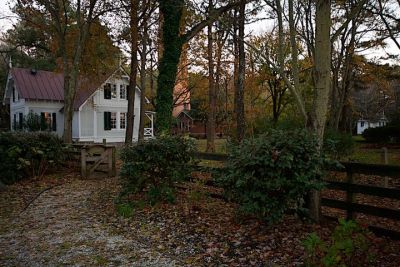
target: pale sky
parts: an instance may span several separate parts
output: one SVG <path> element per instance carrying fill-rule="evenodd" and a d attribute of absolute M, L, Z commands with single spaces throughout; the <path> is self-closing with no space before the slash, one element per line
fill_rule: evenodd
<path fill-rule="evenodd" d="M 8 6 L 8 4 L 9 0 L 0 0 L 0 32 L 3 32 L 10 28 L 11 28 L 12 25 L 13 15 L 10 10 Z"/>
<path fill-rule="evenodd" d="M 4 32 L 12 27 L 12 24 L 16 19 L 11 12 L 9 8 L 8 4 L 11 0 L 0 0 L 0 33 Z M 374 60 L 378 60 L 380 57 L 385 56 L 385 51 L 391 54 L 399 55 L 400 51 L 394 44 L 392 40 L 387 40 L 388 46 L 384 50 L 380 48 L 378 49 L 371 49 L 362 53 L 369 59 Z M 257 35 L 263 32 L 271 30 L 271 21 L 260 21 L 246 26 L 246 31 L 253 34 Z M 388 63 L 399 64 L 399 61 L 394 62 L 392 61 Z M 259 15 L 260 18 L 263 15 Z"/>

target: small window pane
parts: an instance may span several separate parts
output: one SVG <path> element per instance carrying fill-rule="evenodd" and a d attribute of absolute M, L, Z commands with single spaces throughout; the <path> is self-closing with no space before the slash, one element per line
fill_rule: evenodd
<path fill-rule="evenodd" d="M 111 87 L 111 97 L 112 99 L 116 99 L 117 97 L 117 89 L 116 84 L 112 84 Z"/>
<path fill-rule="evenodd" d="M 126 114 L 125 112 L 121 112 L 120 115 L 120 129 L 125 129 L 126 127 Z"/>
<path fill-rule="evenodd" d="M 120 86 L 120 99 L 124 99 L 128 98 L 126 96 L 126 85 L 122 84 Z"/>
<path fill-rule="evenodd" d="M 115 112 L 111 112 L 111 121 L 110 119 L 111 125 L 111 129 L 116 129 L 116 117 L 117 117 Z"/>

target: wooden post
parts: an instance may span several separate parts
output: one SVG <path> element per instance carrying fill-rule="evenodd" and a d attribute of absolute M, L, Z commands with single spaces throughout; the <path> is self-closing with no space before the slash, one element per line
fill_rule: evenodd
<path fill-rule="evenodd" d="M 111 147 L 107 148 L 104 148 L 108 151 L 107 155 L 108 167 L 108 176 L 111 177 L 113 176 L 113 148 Z"/>
<path fill-rule="evenodd" d="M 112 147 L 112 176 L 115 177 L 116 175 L 116 147 L 114 147 L 116 146 Z"/>
<path fill-rule="evenodd" d="M 347 211 L 347 220 L 352 220 L 353 218 L 353 212 L 352 207 L 353 199 L 354 195 L 351 189 L 351 185 L 353 184 L 353 171 L 351 166 L 349 166 L 346 172 L 347 176 L 347 182 L 348 186 L 346 192 Z"/>
<path fill-rule="evenodd" d="M 106 145 L 107 144 L 106 139 L 107 138 L 103 138 L 102 143 L 103 141 L 103 145 Z"/>
<path fill-rule="evenodd" d="M 382 147 L 381 158 L 381 160 L 382 164 L 383 164 L 387 165 L 388 163 L 388 149 L 386 147 Z M 388 187 L 389 180 L 387 176 L 385 176 L 384 179 L 384 187 Z"/>
<path fill-rule="evenodd" d="M 87 174 L 86 157 L 87 153 L 86 152 L 86 148 L 82 147 L 84 148 L 81 148 L 81 174 L 82 178 L 87 178 Z"/>

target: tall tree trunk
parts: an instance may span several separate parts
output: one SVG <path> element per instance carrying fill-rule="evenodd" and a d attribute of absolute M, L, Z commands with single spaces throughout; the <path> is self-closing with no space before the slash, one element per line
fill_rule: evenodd
<path fill-rule="evenodd" d="M 67 55 L 64 56 L 64 128 L 63 139 L 65 143 L 72 143 L 72 124 L 74 109 L 74 102 L 75 98 L 78 88 L 79 71 L 84 47 L 88 38 L 94 8 L 96 4 L 96 0 L 90 1 L 87 20 L 83 22 L 81 16 L 77 15 L 77 26 L 79 30 L 77 38 L 75 41 L 72 64 L 69 66 Z M 60 35 L 64 52 L 66 53 L 66 37 L 65 32 Z M 82 12 L 81 7 L 81 1 L 78 1 L 77 6 L 77 14 L 80 14 Z"/>
<path fill-rule="evenodd" d="M 331 0 L 317 0 L 316 5 L 316 24 L 315 44 L 314 67 L 314 81 L 315 85 L 313 106 L 313 110 L 311 114 L 309 124 L 317 136 L 319 149 L 322 149 L 324 132 L 327 116 L 331 77 L 331 44 L 330 39 L 331 17 Z M 311 192 L 310 211 L 310 216 L 317 222 L 319 222 L 321 218 L 320 192 L 315 190 Z"/>
<path fill-rule="evenodd" d="M 154 61 L 153 57 L 153 53 L 151 51 L 150 56 L 150 91 L 152 96 L 154 93 L 154 71 L 153 67 L 154 69 L 153 63 L 154 65 L 153 59 Z"/>
<path fill-rule="evenodd" d="M 134 117 L 135 119 L 134 111 L 135 107 L 134 107 L 136 87 L 136 80 L 138 64 L 137 54 L 138 48 L 138 14 L 139 0 L 130 0 L 130 30 L 131 52 L 130 56 L 131 58 L 130 73 L 130 77 L 128 95 L 127 125 L 126 129 L 125 142 L 126 145 L 132 144 L 134 125 Z"/>
<path fill-rule="evenodd" d="M 172 121 L 173 97 L 173 91 L 175 84 L 179 61 L 181 54 L 183 45 L 183 41 L 180 35 L 180 25 L 184 4 L 184 0 L 164 0 L 160 2 L 160 11 L 163 17 L 162 30 L 163 53 L 160 59 L 159 68 L 159 74 L 157 84 L 158 88 L 157 93 L 156 111 L 157 121 L 157 125 L 161 134 L 170 134 L 170 132 Z"/>
<path fill-rule="evenodd" d="M 208 77 L 209 95 L 209 107 L 207 133 L 207 145 L 206 152 L 215 152 L 215 126 L 216 94 L 215 90 L 214 71 L 213 49 L 212 22 L 210 22 L 208 26 L 208 31 L 207 35 L 208 37 L 208 69 L 209 73 Z M 212 8 L 212 0 L 209 0 L 209 10 L 213 9 Z"/>
<path fill-rule="evenodd" d="M 289 30 L 290 34 L 291 54 L 291 64 L 293 80 L 293 85 L 296 91 L 300 92 L 299 72 L 298 55 L 298 49 L 296 39 L 296 30 L 294 16 L 293 0 L 289 0 Z"/>
<path fill-rule="evenodd" d="M 146 65 L 147 47 L 148 35 L 147 30 L 148 32 L 147 21 L 147 16 L 143 16 L 143 27 L 142 44 L 141 57 L 140 78 L 141 89 L 140 106 L 140 115 L 139 136 L 139 141 L 145 140 L 144 139 L 144 131 L 145 109 L 145 105 L 146 83 Z"/>
<path fill-rule="evenodd" d="M 245 125 L 244 102 L 244 92 L 245 70 L 245 55 L 244 38 L 245 34 L 244 30 L 245 24 L 245 13 L 246 1 L 242 0 L 239 7 L 238 28 L 239 32 L 238 37 L 238 77 L 236 87 L 236 94 L 235 92 L 236 100 L 236 110 L 237 132 L 237 139 L 240 143 L 244 139 L 245 133 Z"/>

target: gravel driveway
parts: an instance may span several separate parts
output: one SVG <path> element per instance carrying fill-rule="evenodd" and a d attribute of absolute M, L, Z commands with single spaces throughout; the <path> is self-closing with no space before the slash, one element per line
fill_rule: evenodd
<path fill-rule="evenodd" d="M 101 266 L 175 266 L 174 261 L 162 256 L 159 252 L 152 251 L 151 247 L 134 236 L 130 235 L 124 236 L 103 220 L 107 215 L 103 212 L 106 207 L 98 207 L 93 205 L 92 199 L 98 197 L 113 197 L 111 192 L 106 189 L 116 188 L 116 179 L 85 180 L 75 180 L 55 186 L 43 192 L 23 211 L 17 208 L 7 214 L 2 213 L 0 220 L 1 229 L 0 234 L 0 266 L 57 266 L 61 265 L 80 266 L 96 265 Z M 7 194 L 7 192 L 0 192 L 0 196 L 4 199 L 3 194 Z"/>

